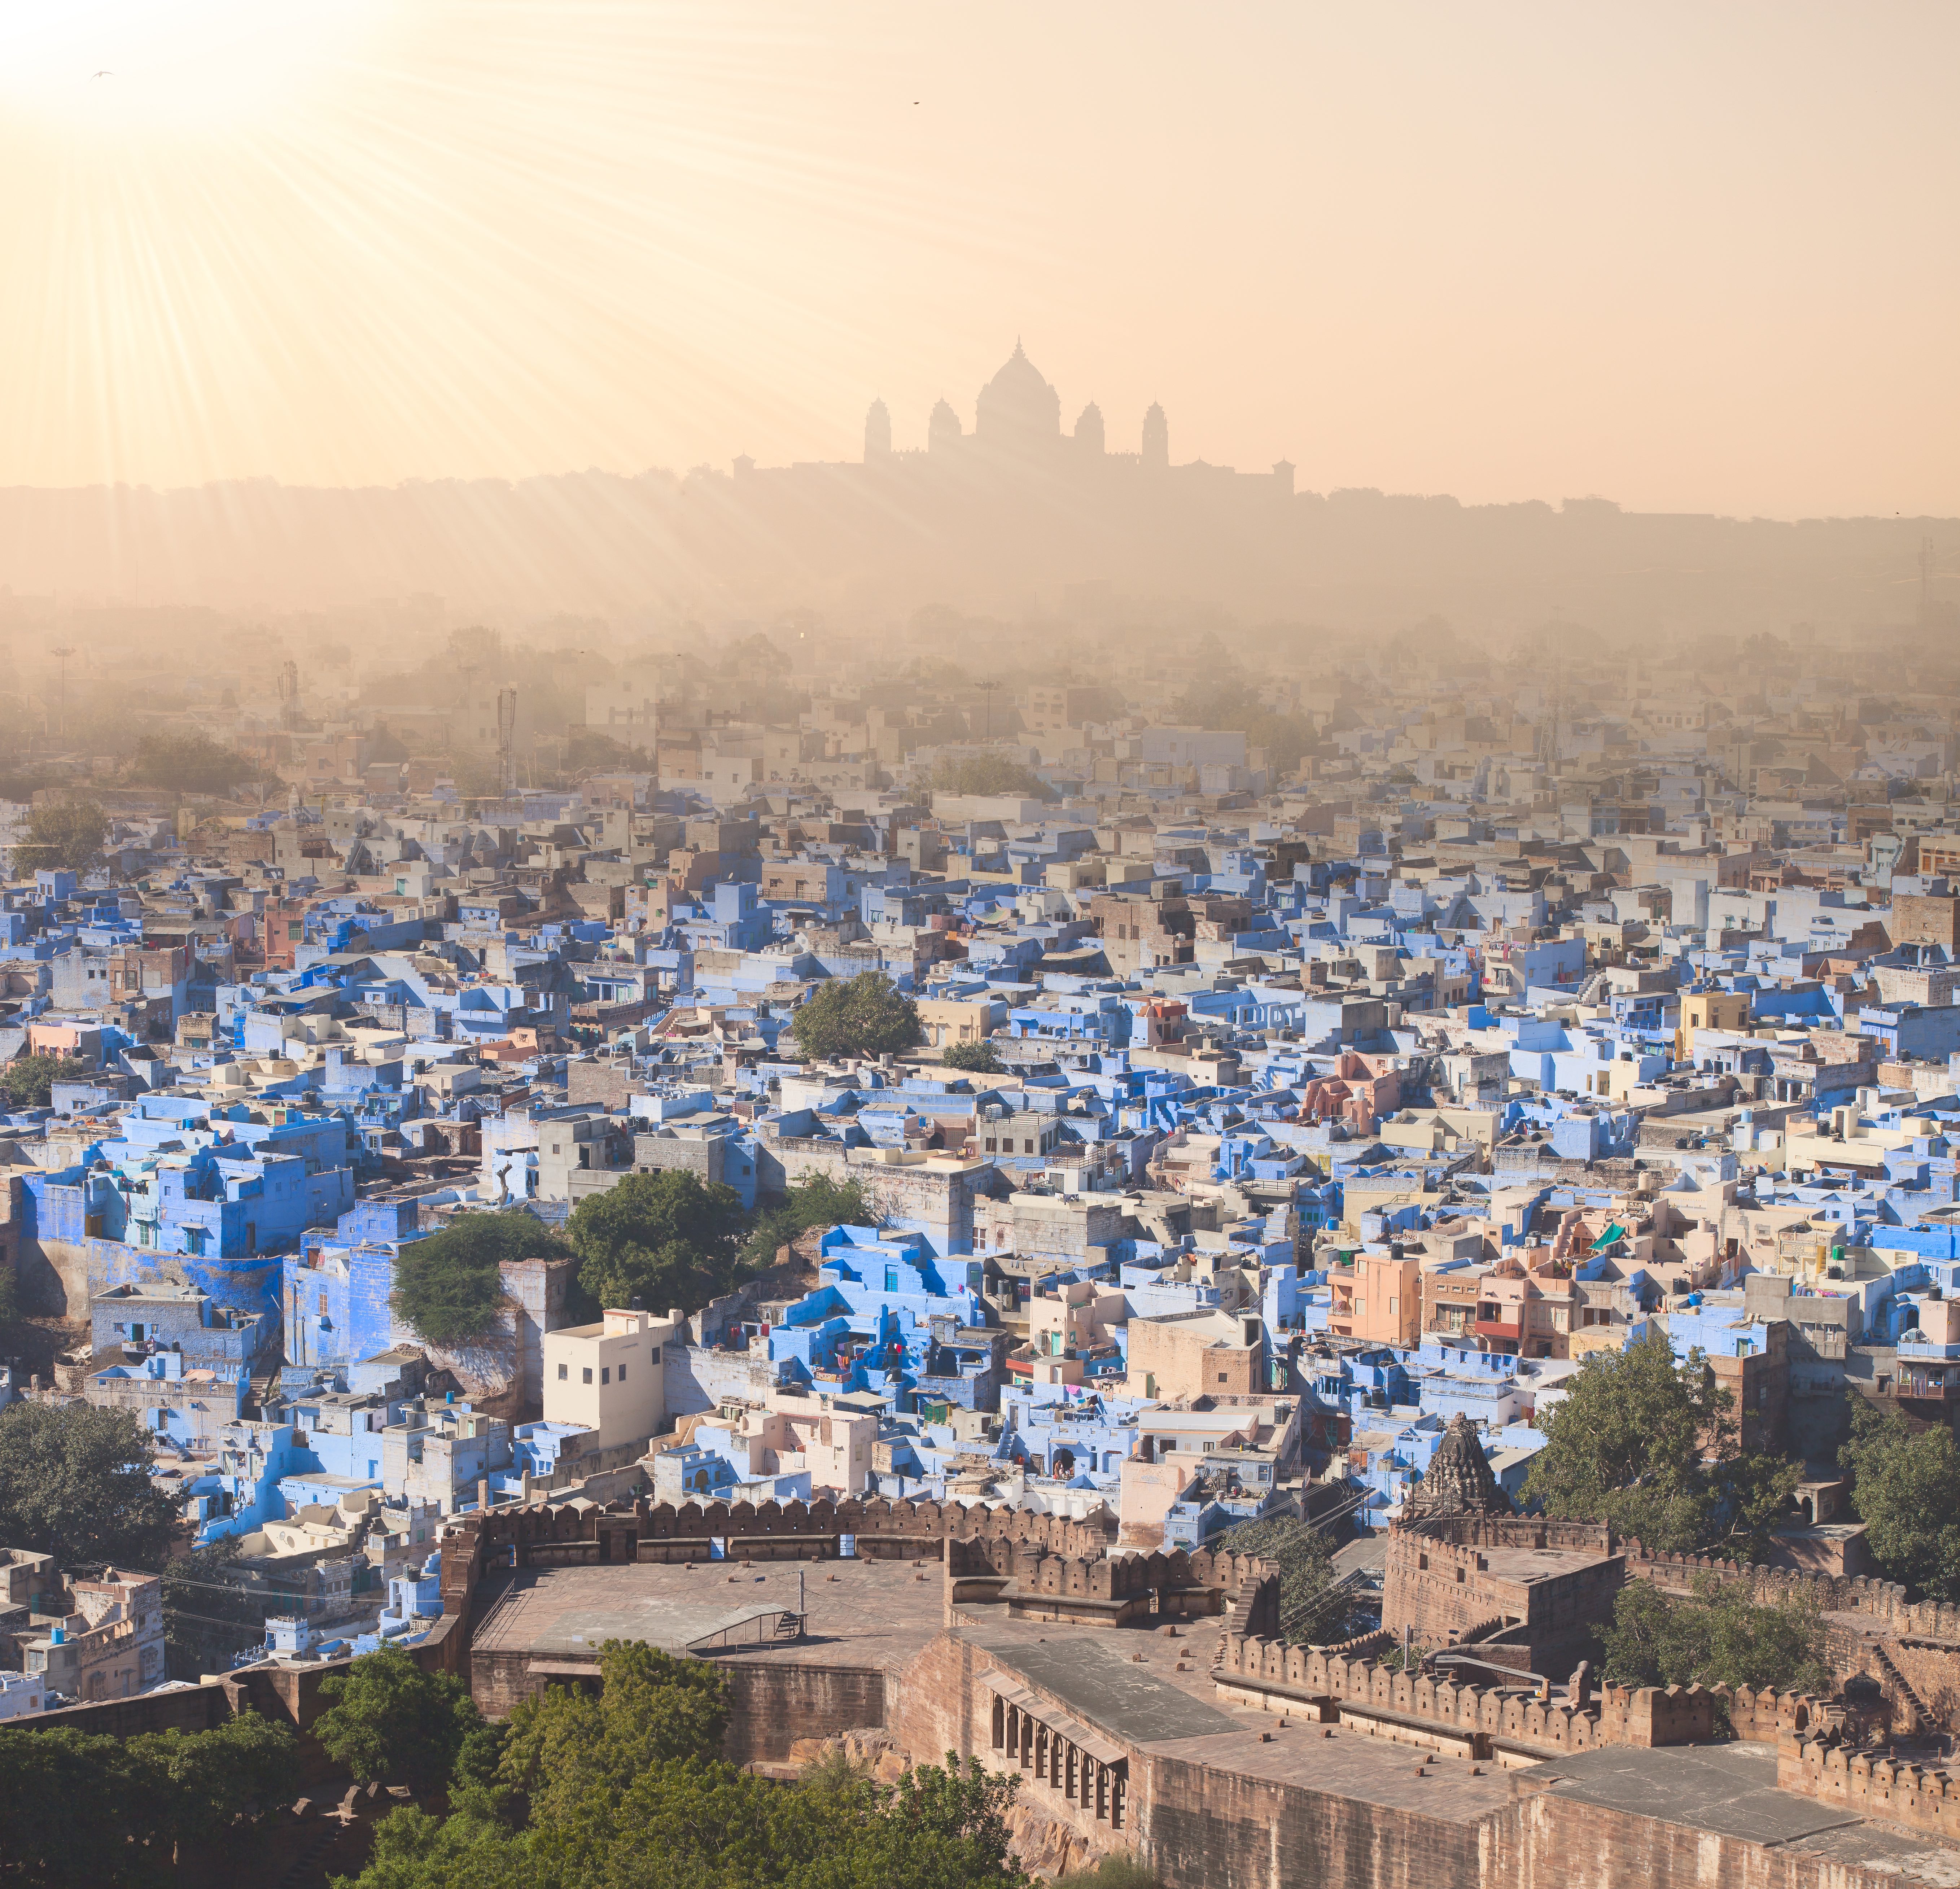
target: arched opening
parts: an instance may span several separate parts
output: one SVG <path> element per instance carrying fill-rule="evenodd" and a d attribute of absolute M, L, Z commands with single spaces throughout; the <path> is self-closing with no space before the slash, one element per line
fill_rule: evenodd
<path fill-rule="evenodd" d="M 1051 1474 L 1055 1478 L 1065 1480 L 1072 1477 L 1076 1472 L 1075 1459 L 1072 1452 L 1066 1448 L 1055 1451 L 1051 1459 Z"/>
<path fill-rule="evenodd" d="M 1806 1527 L 1814 1525 L 1815 1519 L 1813 1501 L 1810 1496 L 1806 1496 L 1799 1499 L 1797 1504 L 1798 1514 L 1803 1525 Z"/>

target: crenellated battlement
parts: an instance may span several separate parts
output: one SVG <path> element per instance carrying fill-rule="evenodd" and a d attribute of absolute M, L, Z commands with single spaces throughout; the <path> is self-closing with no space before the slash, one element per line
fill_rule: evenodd
<path fill-rule="evenodd" d="M 1846 1747 L 1823 1738 L 1790 1738 L 1779 1746 L 1777 1788 L 1841 1808 L 1848 1814 L 1873 1817 L 1920 1831 L 1950 1843 L 1960 1843 L 1960 1780 L 1949 1769 Z"/>
<path fill-rule="evenodd" d="M 1228 1634 L 1217 1679 L 1228 1693 L 1236 1681 L 1251 1681 L 1255 1689 L 1337 1712 L 1343 1704 L 1456 1735 L 1484 1751 L 1507 1744 L 1550 1753 L 1585 1751 L 1608 1744 L 1648 1747 L 1707 1741 L 1713 1738 L 1724 1690 L 1699 1687 L 1633 1689 L 1607 1684 L 1591 1698 L 1583 1678 L 1545 1699 L 1532 1688 L 1475 1684 L 1418 1672 L 1392 1671 L 1369 1656 L 1292 1645 L 1275 1639 Z M 1756 1723 L 1760 1707 L 1752 1696 L 1747 1709 L 1751 1725 Z"/>
<path fill-rule="evenodd" d="M 1647 1579 L 1669 1591 L 1688 1592 L 1697 1576 L 1709 1576 L 1723 1582 L 1745 1581 L 1758 1598 L 1768 1601 L 1804 1598 L 1824 1612 L 1853 1612 L 1890 1626 L 1895 1636 L 1960 1644 L 1960 1604 L 1932 1600 L 1911 1602 L 1903 1586 L 1872 1576 L 1828 1576 L 1806 1571 L 1758 1566 L 1713 1555 L 1650 1554 L 1636 1538 L 1621 1542 L 1629 1577 Z"/>

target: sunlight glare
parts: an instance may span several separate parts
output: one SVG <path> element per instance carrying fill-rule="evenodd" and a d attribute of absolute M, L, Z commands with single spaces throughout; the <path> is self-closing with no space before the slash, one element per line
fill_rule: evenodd
<path fill-rule="evenodd" d="M 343 65 L 386 8 L 376 0 L 0 0 L 0 100 L 78 135 L 156 130 L 221 134 L 290 107 L 297 95 Z"/>

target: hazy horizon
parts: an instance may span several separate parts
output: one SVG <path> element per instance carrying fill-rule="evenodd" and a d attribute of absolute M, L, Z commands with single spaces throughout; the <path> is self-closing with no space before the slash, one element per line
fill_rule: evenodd
<path fill-rule="evenodd" d="M 247 479 L 350 488 L 434 482 L 857 458 L 866 405 L 882 396 L 899 448 L 923 445 L 928 411 L 943 396 L 972 429 L 975 393 L 1020 339 L 1061 396 L 1064 429 L 1094 400 L 1114 450 L 1132 450 L 1153 400 L 1168 412 L 1172 457 L 1261 471 L 1287 458 L 1303 489 L 1451 495 L 1468 506 L 1604 495 L 1630 510 L 1774 518 L 1960 517 L 1951 333 L 1960 268 L 1937 238 L 1944 78 L 1960 52 L 1960 17 L 1921 6 L 1869 10 L 1654 8 L 1626 17 L 1527 5 L 1472 15 L 1433 5 L 1356 16 L 1004 6 L 977 12 L 580 5 L 352 3 L 326 17 L 263 14 L 237 0 L 186 0 L 162 34 L 134 0 L 88 0 L 0 19 L 0 229 L 18 265 L 0 291 L 0 487 L 192 486 Z"/>

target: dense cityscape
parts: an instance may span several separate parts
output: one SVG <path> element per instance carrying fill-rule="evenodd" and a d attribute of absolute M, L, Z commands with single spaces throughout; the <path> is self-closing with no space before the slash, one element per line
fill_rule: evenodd
<path fill-rule="evenodd" d="M 5 1376 L 0 1443 L 10 1850 L 52 1879 L 179 1863 L 436 1883 L 463 1865 L 584 1881 L 554 1846 L 592 1804 L 536 1773 L 552 1740 L 581 1739 L 614 1851 L 677 1811 L 621 1795 L 632 1751 L 718 1757 L 888 1879 L 1262 1881 L 1275 1827 L 1293 1868 L 1325 1872 L 1344 1819 L 1452 1854 L 1451 1881 L 1494 1842 L 1525 1871 L 1602 1816 L 1615 1845 L 1697 1840 L 1877 1872 L 1943 1838 L 1960 1631 L 1952 1413 L 1960 1395 L 1954 723 L 1942 602 L 1929 579 L 1912 615 L 1847 647 L 1806 629 L 1708 641 L 1694 660 L 1527 634 L 1489 649 L 1432 619 L 1374 648 L 1196 620 L 1076 625 L 1077 658 L 1038 654 L 1022 625 L 897 663 L 821 619 L 628 634 L 426 622 L 390 638 L 262 625 L 171 647 L 116 615 L 16 601 L 17 760 L 5 787 Z M 93 1849 L 49 1815 L 29 1730 L 128 1806 Z M 186 1740 L 232 1741 L 170 1805 L 143 1778 Z"/>

